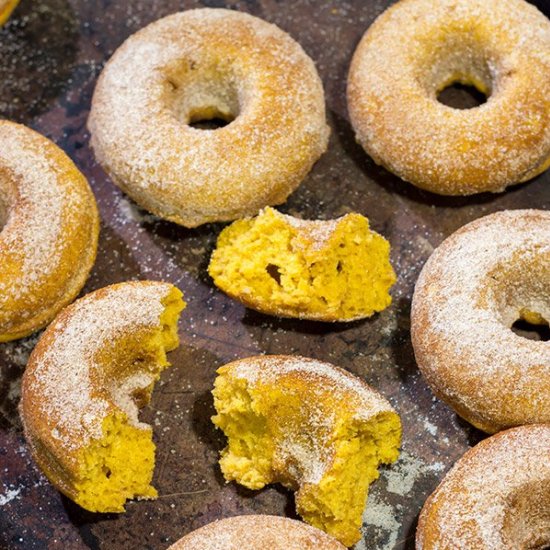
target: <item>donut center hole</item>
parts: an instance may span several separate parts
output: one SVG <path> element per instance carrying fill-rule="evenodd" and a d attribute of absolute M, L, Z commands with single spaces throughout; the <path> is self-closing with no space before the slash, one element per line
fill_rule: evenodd
<path fill-rule="evenodd" d="M 168 106 L 172 113 L 179 122 L 196 130 L 213 131 L 223 128 L 231 123 L 239 116 L 241 108 L 238 89 L 235 83 L 235 79 L 228 69 L 209 64 L 203 66 L 197 62 L 184 62 L 180 60 L 165 70 L 165 89 Z"/>
<path fill-rule="evenodd" d="M 462 110 L 475 108 L 487 102 L 488 98 L 486 94 L 475 86 L 470 84 L 465 84 L 459 81 L 456 81 L 440 90 L 437 95 L 437 100 L 441 103 L 449 107 Z"/>
<path fill-rule="evenodd" d="M 512 324 L 511 329 L 517 335 L 527 339 L 538 341 L 550 341 L 550 327 L 548 321 L 543 318 L 540 314 L 534 312 L 522 311 L 519 318 Z"/>
<path fill-rule="evenodd" d="M 214 130 L 225 127 L 232 122 L 235 118 L 231 113 L 223 112 L 219 111 L 216 107 L 212 107 L 195 111 L 189 115 L 189 121 L 188 125 L 195 129 L 206 130 Z"/>

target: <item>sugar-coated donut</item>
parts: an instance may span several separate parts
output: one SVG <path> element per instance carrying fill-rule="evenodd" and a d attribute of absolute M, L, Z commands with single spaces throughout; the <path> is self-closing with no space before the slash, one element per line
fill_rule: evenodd
<path fill-rule="evenodd" d="M 348 321 L 367 317 L 388 307 L 391 302 L 389 290 L 396 280 L 395 273 L 389 261 L 390 249 L 389 241 L 369 228 L 369 220 L 357 213 L 351 213 L 335 220 L 305 220 L 282 214 L 268 207 L 256 217 L 236 221 L 221 232 L 209 266 L 209 272 L 218 287 L 247 306 L 264 313 L 280 316 L 323 321 Z"/>
<path fill-rule="evenodd" d="M 349 73 L 348 103 L 351 120 L 359 142 L 374 160 L 403 179 L 432 192 L 447 195 L 467 195 L 485 191 L 500 192 L 510 185 L 530 179 L 550 167 L 550 21 L 532 5 L 522 0 L 401 0 L 384 12 L 364 35 L 354 55 Z M 454 82 L 473 86 L 488 96 L 487 102 L 470 110 L 453 109 L 438 102 L 436 94 Z"/>
<path fill-rule="evenodd" d="M 88 294 L 62 311 L 44 333 L 32 353 L 23 377 L 20 413 L 31 454 L 43 472 L 58 489 L 85 509 L 95 512 L 123 512 L 126 498 L 154 498 L 157 494 L 151 483 L 154 464 L 154 449 L 151 427 L 138 421 L 138 409 L 149 402 L 154 383 L 168 363 L 165 353 L 178 346 L 177 321 L 184 304 L 179 290 L 168 283 L 142 281 L 113 285 Z"/>
<path fill-rule="evenodd" d="M 324 95 L 321 82 L 312 61 L 292 38 L 277 27 L 248 14 L 222 9 L 197 9 L 171 15 L 151 24 L 129 38 L 115 53 L 101 74 L 94 94 L 89 121 L 91 140 L 97 159 L 117 184 L 144 208 L 164 218 L 190 228 L 211 221 L 233 220 L 246 215 L 255 215 L 262 207 L 283 202 L 302 180 L 326 148 L 329 132 L 325 119 Z M 231 123 L 214 131 L 191 127 L 194 121 L 221 117 Z"/>
<path fill-rule="evenodd" d="M 0 26 L 2 26 L 9 18 L 11 14 L 16 7 L 19 3 L 19 0 L 0 0 Z"/>
<path fill-rule="evenodd" d="M 490 433 L 512 426 L 533 423 L 550 423 L 550 342 L 530 340 L 514 333 L 510 327 L 520 318 L 534 324 L 547 324 L 550 319 L 550 212 L 538 210 L 511 210 L 489 215 L 466 225 L 449 237 L 434 252 L 424 267 L 417 282 L 412 302 L 411 333 L 415 356 L 419 367 L 435 394 L 455 409 L 458 414 L 479 428 Z"/>
<path fill-rule="evenodd" d="M 0 342 L 21 338 L 45 326 L 61 309 L 75 298 L 83 286 L 95 261 L 99 229 L 99 217 L 94 197 L 86 180 L 66 154 L 51 141 L 25 126 L 6 121 L 0 121 Z"/>
<path fill-rule="evenodd" d="M 264 515 L 248 515 L 228 518 L 210 523 L 190 533 L 172 545 L 168 550 L 344 550 L 344 546 L 330 536 L 318 529 L 298 521 L 283 517 Z"/>
<path fill-rule="evenodd" d="M 416 536 L 416 550 L 444 550 L 467 549 L 477 550 L 538 549 L 548 548 L 550 544 L 550 424 L 524 426 L 507 430 L 485 440 L 471 449 L 457 462 L 425 504 L 420 515 Z"/>
<path fill-rule="evenodd" d="M 401 433 L 400 418 L 386 399 L 356 376 L 327 363 L 297 356 L 256 356 L 233 362 L 220 368 L 213 392 L 216 411 L 213 421 L 227 436 L 228 444 L 221 454 L 220 465 L 226 481 L 234 480 L 251 489 L 260 489 L 271 483 L 281 483 L 295 491 L 296 509 L 305 521 L 333 536 L 345 545 L 350 546 L 358 541 L 369 484 L 379 476 L 377 468 L 381 463 L 391 463 L 398 458 Z"/>

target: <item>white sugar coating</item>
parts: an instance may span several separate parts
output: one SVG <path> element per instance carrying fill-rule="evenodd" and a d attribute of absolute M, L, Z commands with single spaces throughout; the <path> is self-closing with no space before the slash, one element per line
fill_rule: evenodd
<path fill-rule="evenodd" d="M 190 533 L 172 545 L 168 550 L 263 550 L 267 549 L 276 550 L 344 550 L 344 546 L 330 536 L 320 530 L 301 522 L 287 518 L 265 515 L 249 515 L 228 518 L 213 522 Z"/>
<path fill-rule="evenodd" d="M 382 14 L 368 30 L 358 46 L 350 68 L 348 91 L 350 115 L 358 140 L 373 158 L 403 179 L 423 188 L 442 194 L 470 194 L 483 191 L 497 192 L 512 184 L 529 179 L 547 167 L 550 160 L 550 106 L 547 99 L 550 95 L 550 21 L 533 6 L 522 0 L 409 0 L 396 3 Z M 463 110 L 453 109 L 437 101 L 437 92 L 457 80 L 487 89 L 488 101 L 476 108 Z"/>
<path fill-rule="evenodd" d="M 0 235 L 0 254 L 6 250 L 21 257 L 23 277 L 16 281 L 0 276 L 0 307 L 8 292 L 13 292 L 15 286 L 18 292 L 25 292 L 35 284 L 39 284 L 59 258 L 57 251 L 62 244 L 60 239 L 61 217 L 64 209 L 75 199 L 68 197 L 63 187 L 59 183 L 55 165 L 48 156 L 48 143 L 39 143 L 22 127 L 10 124 L 0 124 L 0 188 L 5 212 L 5 224 Z"/>
<path fill-rule="evenodd" d="M 417 282 L 412 305 L 412 340 L 418 365 L 434 390 L 470 421 L 489 431 L 517 424 L 550 421 L 550 342 L 529 340 L 514 333 L 509 327 L 526 312 L 538 314 L 548 322 L 550 318 L 550 212 L 534 210 L 516 210 L 496 213 L 477 220 L 463 227 L 440 245 L 427 262 Z"/>
<path fill-rule="evenodd" d="M 97 245 L 98 217 L 93 196 L 84 178 L 66 155 L 47 139 L 24 126 L 0 120 L 0 333 L 17 333 L 42 326 L 68 301 L 74 298 L 82 286 L 93 263 Z M 65 263 L 71 263 L 72 269 L 68 270 Z"/>
<path fill-rule="evenodd" d="M 305 220 L 277 212 L 288 224 L 308 237 L 313 242 L 312 246 L 314 250 L 322 249 L 334 233 L 340 222 L 344 220 L 346 216 L 343 216 L 337 219 L 331 220 Z"/>
<path fill-rule="evenodd" d="M 543 547 L 549 542 L 550 526 L 547 511 L 550 504 L 550 425 L 535 425 L 510 429 L 485 440 L 469 451 L 456 463 L 424 506 L 420 517 L 416 543 L 417 550 L 435 550 L 439 548 L 482 548 L 486 550 L 500 550 L 506 548 L 526 548 Z"/>
<path fill-rule="evenodd" d="M 163 299 L 167 297 L 172 287 L 165 283 L 147 281 L 114 285 L 87 295 L 64 310 L 45 332 L 31 356 L 23 379 L 22 417 L 28 436 L 52 443 L 54 450 L 49 449 L 59 460 L 73 460 L 75 450 L 84 446 L 93 438 L 102 438 L 102 422 L 108 414 L 119 408 L 128 414 L 131 422 L 139 426 L 136 406 L 124 392 L 146 387 L 154 381 L 154 375 L 133 376 L 131 372 L 124 379 L 105 377 L 105 366 L 98 357 L 102 351 L 108 349 L 124 336 L 145 329 L 154 329 L 160 327 L 160 317 L 164 310 Z"/>
<path fill-rule="evenodd" d="M 231 364 L 231 375 L 237 378 L 243 378 L 253 385 L 260 384 L 275 384 L 286 376 L 291 375 L 297 375 L 311 382 L 312 391 L 319 392 L 332 392 L 347 398 L 356 418 L 362 420 L 373 420 L 379 413 L 390 412 L 395 412 L 388 401 L 380 394 L 356 376 L 329 363 L 298 356 L 288 356 L 266 355 L 238 361 Z M 318 418 L 319 422 L 330 422 L 330 418 Z"/>
<path fill-rule="evenodd" d="M 293 39 L 275 26 L 247 14 L 228 10 L 197 9 L 171 15 L 151 24 L 129 38 L 115 53 L 104 69 L 95 90 L 89 122 L 94 150 L 99 161 L 116 183 L 141 205 L 154 213 L 183 225 L 194 226 L 213 220 L 228 220 L 255 214 L 265 205 L 282 203 L 305 176 L 327 145 L 329 130 L 326 124 L 323 90 L 313 62 Z M 234 121 L 218 130 L 200 130 L 188 125 L 196 119 L 210 119 L 213 115 Z"/>

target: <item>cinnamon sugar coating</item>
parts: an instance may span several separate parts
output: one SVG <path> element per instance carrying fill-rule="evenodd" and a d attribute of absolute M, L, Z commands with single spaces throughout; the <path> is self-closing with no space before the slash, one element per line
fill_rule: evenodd
<path fill-rule="evenodd" d="M 94 197 L 86 180 L 66 154 L 51 141 L 25 126 L 6 121 L 0 121 L 0 342 L 22 338 L 43 327 L 66 305 L 75 298 L 83 286 L 95 261 L 99 229 L 99 217 Z"/>
<path fill-rule="evenodd" d="M 404 180 L 424 189 L 443 195 L 467 195 L 486 191 L 500 192 L 510 185 L 530 179 L 550 167 L 550 21 L 532 5 L 522 0 L 402 0 L 385 11 L 365 33 L 354 55 L 349 74 L 348 101 L 351 120 L 359 142 L 373 159 Z M 438 102 L 437 93 L 456 82 L 475 87 L 489 97 L 487 102 L 475 108 L 466 110 L 454 109 Z"/>
<path fill-rule="evenodd" d="M 224 221 L 255 214 L 264 206 L 282 203 L 299 184 L 326 148 L 329 132 L 326 120 L 322 85 L 313 63 L 297 42 L 277 27 L 247 14 L 223 9 L 195 9 L 165 17 L 134 34 L 117 50 L 103 71 L 96 88 L 88 124 L 92 135 L 91 142 L 97 159 L 117 184 L 143 207 L 164 218 L 189 227 L 213 221 Z M 230 124 L 214 130 L 197 129 L 192 122 L 213 118 L 225 119 Z"/>
<path fill-rule="evenodd" d="M 550 542 L 550 424 L 519 427 L 502 432 L 483 441 L 471 449 L 457 462 L 425 504 L 420 515 L 416 537 L 416 549 L 421 550 L 453 550 L 457 548 L 483 550 L 494 550 L 528 548 L 546 548 Z"/>
<path fill-rule="evenodd" d="M 443 242 L 431 256 L 421 272 L 413 295 L 411 333 L 416 360 L 421 371 L 436 395 L 453 407 L 458 414 L 480 429 L 490 433 L 517 425 L 550 422 L 550 342 L 529 340 L 513 332 L 510 327 L 520 318 L 534 324 L 547 324 L 550 318 L 550 212 L 539 210 L 512 210 L 499 212 L 479 219 L 464 226 Z"/>
<path fill-rule="evenodd" d="M 172 545 L 168 550 L 239 550 L 243 549 L 252 550 L 344 550 L 344 546 L 328 535 L 320 530 L 301 522 L 287 518 L 267 515 L 247 515 L 228 518 L 210 523 L 190 533 Z"/>

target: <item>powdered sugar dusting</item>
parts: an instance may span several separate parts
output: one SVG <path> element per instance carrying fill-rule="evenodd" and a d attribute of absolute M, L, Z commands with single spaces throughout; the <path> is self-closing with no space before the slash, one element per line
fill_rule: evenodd
<path fill-rule="evenodd" d="M 480 219 L 467 225 L 450 237 L 435 251 L 426 264 L 416 285 L 412 309 L 412 337 L 418 364 L 430 383 L 453 403 L 460 403 L 473 411 L 473 418 L 490 426 L 502 426 L 525 423 L 550 421 L 550 395 L 543 388 L 550 378 L 550 342 L 540 342 L 524 339 L 510 330 L 511 325 L 519 318 L 522 310 L 538 313 L 546 320 L 550 319 L 549 285 L 550 247 L 550 212 L 535 210 L 517 210 L 500 212 Z"/>
<path fill-rule="evenodd" d="M 30 359 L 23 381 L 22 413 L 25 426 L 30 433 L 48 431 L 56 441 L 52 452 L 60 456 L 86 443 L 92 438 L 101 438 L 103 418 L 117 405 L 127 411 L 120 398 L 120 388 L 113 388 L 114 398 L 111 392 L 112 381 L 103 379 L 104 368 L 97 360 L 98 353 L 127 333 L 146 327 L 157 328 L 164 307 L 161 301 L 169 292 L 171 286 L 165 283 L 139 282 L 114 285 L 88 295 L 66 309 L 46 331 Z M 148 385 L 146 380 L 131 379 L 127 390 Z M 132 417 L 137 421 L 137 415 L 130 411 Z"/>

